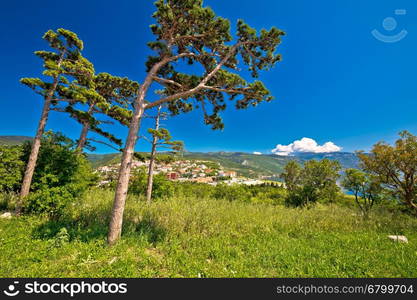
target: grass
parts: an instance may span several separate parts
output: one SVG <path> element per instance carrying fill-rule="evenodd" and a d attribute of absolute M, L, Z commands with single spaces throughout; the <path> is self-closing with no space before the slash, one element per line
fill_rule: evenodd
<path fill-rule="evenodd" d="M 385 210 L 376 210 L 367 221 L 360 217 L 357 210 L 346 207 L 318 205 L 310 209 L 298 209 L 262 204 L 256 204 L 209 199 L 175 198 L 156 202 L 149 206 L 133 198 L 128 198 L 125 214 L 123 237 L 120 243 L 110 248 L 105 243 L 108 220 L 112 199 L 112 193 L 104 190 L 94 190 L 68 210 L 66 220 L 54 221 L 40 216 L 27 216 L 8 220 L 0 219 L 0 277 L 417 277 L 417 219 L 401 213 L 392 213 Z M 387 234 L 405 234 L 409 240 L 408 244 L 395 243 L 387 238 Z"/>

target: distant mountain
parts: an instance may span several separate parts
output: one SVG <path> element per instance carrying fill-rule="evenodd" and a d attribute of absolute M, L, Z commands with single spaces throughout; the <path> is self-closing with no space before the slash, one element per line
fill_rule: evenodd
<path fill-rule="evenodd" d="M 295 157 L 301 162 L 307 161 L 312 159 L 319 160 L 323 159 L 336 160 L 341 164 L 344 169 L 349 168 L 358 168 L 359 166 L 359 160 L 356 154 L 355 153 L 347 152 L 333 152 L 331 153 L 299 153 L 295 154 Z"/>
<path fill-rule="evenodd" d="M 185 158 L 204 160 L 210 160 L 219 162 L 223 167 L 235 170 L 243 175 L 251 177 L 259 175 L 266 175 L 273 176 L 282 172 L 285 165 L 291 160 L 295 160 L 301 163 L 313 159 L 320 160 L 325 158 L 339 161 L 343 168 L 357 168 L 359 162 L 357 156 L 353 153 L 344 152 L 326 153 L 298 153 L 293 156 L 281 156 L 273 154 L 260 155 L 238 152 L 211 152 L 207 153 L 193 152 L 189 152 L 184 155 Z"/>
<path fill-rule="evenodd" d="M 185 152 L 182 159 L 209 161 L 217 162 L 226 169 L 233 170 L 246 177 L 270 176 L 272 177 L 276 176 L 283 171 L 283 167 L 291 160 L 295 160 L 301 163 L 313 159 L 320 160 L 325 158 L 339 161 L 343 168 L 358 168 L 358 157 L 353 153 L 346 152 L 324 153 L 298 153 L 293 156 L 279 156 L 274 154 L 262 155 L 257 155 L 248 153 L 240 152 Z M 95 167 L 117 163 L 120 161 L 121 154 L 114 153 L 112 154 L 89 154 L 88 158 Z"/>
<path fill-rule="evenodd" d="M 201 160 L 219 162 L 225 169 L 233 170 L 244 176 L 252 178 L 262 176 L 269 176 L 273 177 L 282 172 L 284 167 L 288 161 L 295 160 L 301 163 L 313 159 L 320 160 L 325 158 L 339 161 L 343 168 L 357 168 L 359 163 L 356 154 L 347 152 L 319 153 L 297 153 L 292 156 L 280 156 L 273 154 L 268 154 L 258 155 L 249 153 L 239 152 L 184 152 L 183 159 L 189 160 Z M 87 154 L 87 157 L 92 164 L 94 168 L 106 165 L 110 165 L 120 162 L 121 157 L 121 153 L 110 153 L 106 154 Z M 31 137 L 23 136 L 0 136 L 0 145 L 16 145 L 32 139 Z"/>
<path fill-rule="evenodd" d="M 32 137 L 24 136 L 0 136 L 0 145 L 17 145 L 21 144 L 26 141 L 29 141 L 33 139 Z"/>
<path fill-rule="evenodd" d="M 101 166 L 117 163 L 120 161 L 121 155 L 120 153 L 109 153 L 107 154 L 87 154 L 87 158 L 91 163 L 94 168 L 97 168 Z"/>

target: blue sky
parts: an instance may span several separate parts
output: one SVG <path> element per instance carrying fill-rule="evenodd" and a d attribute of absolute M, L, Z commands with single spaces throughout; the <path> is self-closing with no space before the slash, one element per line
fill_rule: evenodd
<path fill-rule="evenodd" d="M 276 98 L 273 102 L 236 112 L 232 105 L 223 115 L 225 123 L 225 131 L 213 131 L 203 124 L 201 111 L 195 111 L 163 122 L 176 139 L 183 140 L 188 151 L 260 151 L 268 154 L 278 144 L 286 145 L 305 137 L 315 139 L 320 145 L 330 141 L 348 151 L 368 149 L 379 140 L 393 141 L 399 131 L 406 129 L 417 135 L 417 2 L 413 0 L 404 1 L 298 0 L 230 0 L 226 1 L 206 0 L 205 5 L 211 6 L 217 14 L 230 19 L 233 26 L 240 17 L 255 28 L 268 28 L 274 25 L 287 32 L 279 49 L 284 59 L 272 71 L 261 73 L 261 78 Z M 152 23 L 153 1 L 140 1 L 74 0 L 67 4 L 57 1 L 8 1 L 3 3 L 0 12 L 0 33 L 2 37 L 0 78 L 1 86 L 0 135 L 34 135 L 41 108 L 41 99 L 29 89 L 19 84 L 19 77 L 38 77 L 42 70 L 41 62 L 32 52 L 46 48 L 41 37 L 45 31 L 62 27 L 74 31 L 85 41 L 84 55 L 94 63 L 97 72 L 107 72 L 142 82 L 144 75 L 144 64 L 149 53 L 146 43 L 154 39 L 148 27 Z M 52 113 L 47 127 L 62 131 L 73 139 L 78 137 L 80 129 L 75 122 L 58 113 Z M 396 43 L 387 43 L 376 39 L 370 32 L 375 29 L 387 36 L 395 36 L 405 29 L 408 35 Z M 125 138 L 127 130 L 116 126 L 112 131 Z M 138 143 L 137 150 L 148 151 L 150 146 L 143 141 Z M 110 152 L 108 148 L 98 146 L 98 152 Z M 397 15 L 395 9 L 406 9 Z M 143 128 L 150 127 L 146 121 Z"/>

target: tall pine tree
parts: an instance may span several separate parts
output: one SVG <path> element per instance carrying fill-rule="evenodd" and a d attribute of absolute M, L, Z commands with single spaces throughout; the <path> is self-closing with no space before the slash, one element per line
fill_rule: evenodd
<path fill-rule="evenodd" d="M 44 62 L 44 68 L 43 75 L 50 80 L 43 80 L 39 78 L 22 78 L 21 83 L 26 85 L 34 90 L 35 92 L 43 97 L 43 106 L 41 115 L 29 158 L 25 171 L 16 212 L 20 214 L 23 199 L 28 195 L 41 144 L 41 139 L 44 133 L 51 106 L 58 104 L 59 92 L 68 88 L 70 82 L 68 78 L 77 74 L 83 74 L 83 76 L 92 76 L 94 71 L 92 66 L 86 59 L 82 57 L 80 52 L 83 48 L 83 42 L 71 31 L 60 28 L 56 32 L 52 30 L 47 31 L 43 37 L 48 43 L 52 51 L 36 51 L 35 55 L 39 56 Z"/>
<path fill-rule="evenodd" d="M 235 101 L 236 109 L 244 109 L 272 99 L 269 92 L 261 81 L 256 80 L 250 83 L 238 75 L 240 65 L 246 65 L 253 78 L 258 77 L 260 71 L 269 69 L 282 58 L 275 52 L 284 32 L 276 28 L 258 32 L 239 19 L 237 26 L 237 31 L 235 40 L 230 33 L 230 24 L 228 20 L 217 16 L 211 8 L 203 6 L 202 0 L 159 0 L 155 3 L 156 11 L 153 16 L 157 23 L 150 27 L 157 40 L 147 43 L 156 55 L 148 57 L 146 75 L 139 89 L 134 104 L 134 113 L 130 123 L 128 137 L 124 148 L 115 195 L 108 235 L 108 244 L 114 244 L 121 235 L 123 217 L 133 155 L 142 116 L 145 110 L 164 104 L 175 114 L 192 110 L 195 106 L 200 106 L 204 109 L 205 121 L 215 129 L 224 128 L 219 113 L 226 108 L 225 97 Z M 163 87 L 165 96 L 153 102 L 144 101 L 149 89 L 154 82 Z M 198 64 L 205 70 L 198 74 L 190 74 L 182 72 L 181 64 Z M 238 58 L 242 59 L 242 64 L 238 63 Z"/>

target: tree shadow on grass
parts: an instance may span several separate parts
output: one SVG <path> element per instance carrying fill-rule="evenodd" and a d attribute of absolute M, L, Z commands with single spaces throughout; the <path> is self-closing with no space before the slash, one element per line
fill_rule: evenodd
<path fill-rule="evenodd" d="M 61 229 L 65 228 L 69 234 L 70 240 L 76 240 L 84 242 L 88 242 L 94 240 L 101 240 L 106 239 L 108 230 L 109 217 L 101 218 L 97 218 L 93 216 L 84 215 L 78 218 L 62 218 L 58 220 L 48 220 L 36 227 L 32 232 L 32 237 L 36 239 L 48 240 L 55 238 Z M 123 228 L 122 236 L 141 239 L 146 241 L 149 243 L 156 243 L 164 240 L 167 230 L 163 227 L 159 225 L 154 217 L 146 213 L 142 218 L 138 219 L 125 218 Z"/>

